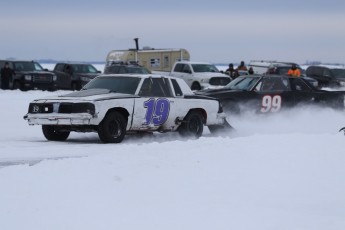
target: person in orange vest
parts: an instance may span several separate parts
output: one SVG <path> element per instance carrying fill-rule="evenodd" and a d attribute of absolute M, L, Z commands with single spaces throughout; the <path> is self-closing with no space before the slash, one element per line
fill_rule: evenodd
<path fill-rule="evenodd" d="M 299 69 L 297 68 L 296 64 L 292 64 L 292 67 L 289 69 L 287 74 L 290 76 L 299 77 L 300 77 L 301 73 Z"/>

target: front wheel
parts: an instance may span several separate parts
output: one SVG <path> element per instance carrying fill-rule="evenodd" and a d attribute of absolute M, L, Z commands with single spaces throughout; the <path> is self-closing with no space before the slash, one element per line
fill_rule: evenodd
<path fill-rule="evenodd" d="M 52 141 L 65 141 L 68 137 L 70 133 L 69 131 L 59 131 L 57 126 L 47 125 L 42 125 L 42 131 L 46 139 Z"/>
<path fill-rule="evenodd" d="M 191 90 L 201 90 L 201 87 L 199 83 L 198 82 L 194 82 L 191 87 Z"/>
<path fill-rule="evenodd" d="M 178 130 L 181 136 L 191 136 L 197 138 L 198 138 L 202 135 L 203 131 L 204 124 L 203 123 L 203 119 L 202 115 L 198 112 L 196 111 L 192 111 L 194 112 L 191 112 L 186 116 Z"/>
<path fill-rule="evenodd" d="M 120 113 L 116 111 L 113 111 L 108 113 L 98 127 L 98 133 L 100 140 L 104 143 L 119 143 L 123 140 L 126 133 L 127 121 L 124 116 Z"/>

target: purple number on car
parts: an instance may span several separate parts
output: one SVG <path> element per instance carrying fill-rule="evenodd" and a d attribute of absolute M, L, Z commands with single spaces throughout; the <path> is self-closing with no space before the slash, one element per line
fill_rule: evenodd
<path fill-rule="evenodd" d="M 164 98 L 158 98 L 156 101 L 155 98 L 150 98 L 150 99 L 144 102 L 144 107 L 148 109 L 147 110 L 145 117 L 145 124 L 147 125 L 151 123 L 155 125 L 156 126 L 162 125 L 168 118 L 170 110 L 170 102 L 168 99 Z"/>

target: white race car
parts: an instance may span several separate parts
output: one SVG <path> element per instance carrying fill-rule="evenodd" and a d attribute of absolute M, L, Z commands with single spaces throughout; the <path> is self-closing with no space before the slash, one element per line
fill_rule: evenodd
<path fill-rule="evenodd" d="M 42 125 L 43 133 L 47 140 L 62 141 L 67 139 L 71 131 L 82 132 L 97 132 L 101 141 L 105 143 L 118 143 L 122 141 L 126 133 L 148 132 L 159 131 L 157 132 L 177 131 L 182 135 L 198 137 L 202 135 L 204 125 L 208 126 L 211 132 L 231 126 L 226 122 L 222 108 L 218 100 L 208 97 L 195 95 L 183 80 L 169 76 L 116 74 L 118 75 L 100 75 L 88 83 L 82 90 L 70 93 L 66 95 L 37 99 L 30 103 L 28 113 L 23 117 L 31 125 Z"/>

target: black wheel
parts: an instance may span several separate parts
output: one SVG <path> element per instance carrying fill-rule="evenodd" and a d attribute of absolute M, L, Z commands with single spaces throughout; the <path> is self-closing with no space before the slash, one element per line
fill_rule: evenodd
<path fill-rule="evenodd" d="M 76 82 L 72 82 L 71 89 L 75 91 L 78 90 L 82 89 L 81 88 L 80 84 Z"/>
<path fill-rule="evenodd" d="M 203 123 L 203 119 L 202 115 L 198 112 L 197 111 L 193 111 L 189 113 L 188 113 L 183 122 L 180 126 L 178 130 L 181 136 L 191 136 L 197 138 L 198 138 L 202 135 L 203 131 L 204 124 Z"/>
<path fill-rule="evenodd" d="M 201 87 L 199 83 L 198 82 L 194 82 L 191 87 L 191 90 L 201 90 Z"/>
<path fill-rule="evenodd" d="M 103 143 L 119 143 L 123 140 L 126 133 L 127 120 L 125 118 L 122 114 L 116 111 L 113 111 L 108 113 L 98 127 L 98 133 L 99 137 Z"/>
<path fill-rule="evenodd" d="M 13 89 L 18 89 L 22 90 L 22 89 L 21 85 L 19 81 L 15 81 L 13 84 Z"/>
<path fill-rule="evenodd" d="M 46 125 L 42 125 L 42 130 L 44 135 L 47 140 L 54 141 L 65 141 L 68 137 L 70 133 L 69 131 L 60 131 L 58 130 L 58 126 Z"/>

